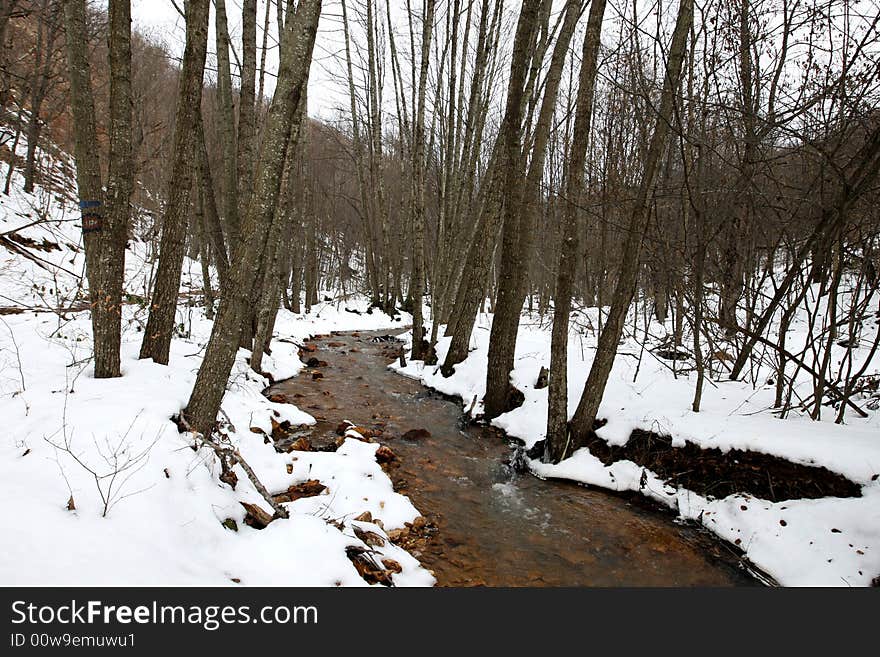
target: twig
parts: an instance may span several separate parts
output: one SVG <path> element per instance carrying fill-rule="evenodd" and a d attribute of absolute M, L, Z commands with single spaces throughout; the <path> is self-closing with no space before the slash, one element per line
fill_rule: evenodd
<path fill-rule="evenodd" d="M 229 462 L 231 466 L 237 464 L 242 467 L 254 487 L 273 509 L 277 517 L 289 518 L 289 514 L 286 508 L 279 504 L 264 486 L 248 463 L 237 449 L 231 445 L 221 445 L 205 437 L 202 433 L 197 431 L 192 427 L 181 412 L 179 419 L 182 426 L 196 437 L 201 446 L 205 446 L 213 450 L 223 462 Z"/>
<path fill-rule="evenodd" d="M 20 356 L 20 352 L 13 330 L 6 321 L 1 318 L 0 319 L 9 331 L 15 351 L 22 388 L 22 392 L 26 391 L 25 377 L 24 377 L 22 364 Z"/>

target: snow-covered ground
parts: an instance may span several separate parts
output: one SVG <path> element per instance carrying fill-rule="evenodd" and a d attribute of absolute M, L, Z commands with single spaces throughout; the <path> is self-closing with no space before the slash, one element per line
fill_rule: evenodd
<path fill-rule="evenodd" d="M 169 367 L 136 359 L 147 311 L 143 306 L 157 262 L 144 241 L 134 236 L 127 252 L 121 379 L 95 380 L 90 371 L 91 332 L 81 283 L 84 266 L 78 213 L 72 197 L 38 188 L 34 195 L 24 194 L 16 173 L 10 196 L 0 195 L 0 440 L 0 496 L 10 507 L 0 538 L 0 584 L 86 585 L 189 584 L 366 585 L 344 552 L 347 546 L 367 547 L 354 535 L 355 518 L 367 510 L 385 526 L 360 524 L 381 536 L 419 515 L 408 499 L 396 493 L 373 456 L 377 446 L 349 438 L 336 453 L 277 453 L 265 439 L 273 420 L 301 424 L 315 421 L 292 405 L 271 403 L 261 393 L 269 381 L 247 369 L 247 351 L 240 350 L 223 404 L 231 439 L 272 493 L 312 478 L 327 486 L 325 493 L 286 504 L 292 515 L 259 531 L 244 524 L 242 501 L 267 506 L 238 465 L 236 490 L 221 482 L 216 457 L 197 450 L 170 420 L 187 401 L 211 327 L 201 307 L 201 265 L 185 260 L 177 325 Z M 706 385 L 701 413 L 690 411 L 694 377 L 673 374 L 668 365 L 630 337 L 621 345 L 600 414 L 610 420 L 598 433 L 611 444 L 623 444 L 636 426 L 708 447 L 760 451 L 799 463 L 822 465 L 862 485 L 862 497 L 771 502 L 739 495 L 709 500 L 686 490 L 675 490 L 631 461 L 605 466 L 584 448 L 558 465 L 529 462 L 538 476 L 566 478 L 614 490 L 639 490 L 740 547 L 751 561 L 783 585 L 866 585 L 880 572 L 880 412 L 863 403 L 868 418 L 848 414 L 845 425 L 834 424 L 832 412 L 816 423 L 794 412 L 784 421 L 770 414 L 774 392 L 767 373 L 758 372 L 758 383 L 714 381 Z M 279 313 L 272 355 L 264 358 L 264 369 L 278 379 L 295 375 L 302 366 L 294 342 L 335 330 L 370 330 L 402 326 L 382 314 L 346 313 L 345 306 L 365 309 L 364 299 L 319 303 L 308 316 Z M 544 438 L 547 391 L 534 388 L 540 368 L 549 364 L 549 330 L 535 319 L 523 317 L 511 382 L 525 394 L 525 404 L 493 422 L 529 446 Z M 401 372 L 445 393 L 460 396 L 472 415 L 482 413 L 490 317 L 480 316 L 468 358 L 449 379 L 413 360 Z M 597 337 L 577 314 L 569 346 L 569 401 L 573 412 L 588 372 Z M 375 557 L 396 560 L 403 570 L 392 577 L 396 585 L 431 585 L 434 577 L 406 552 L 386 541 Z M 797 316 L 787 340 L 796 347 L 808 339 L 804 317 Z M 62 184 L 69 161 L 48 162 L 44 153 L 44 166 L 53 165 Z M 442 361 L 450 340 L 444 337 L 437 346 Z M 669 327 L 654 325 L 651 334 L 663 335 Z M 867 357 L 865 346 L 855 351 L 855 361 Z M 597 309 L 585 311 L 595 327 Z M 809 395 L 808 378 L 797 385 Z M 234 519 L 237 532 L 222 524 Z"/>
<path fill-rule="evenodd" d="M 667 505 L 685 519 L 695 520 L 744 551 L 746 557 L 782 585 L 869 585 L 880 571 L 880 413 L 864 403 L 867 419 L 850 412 L 844 425 L 834 424 L 834 412 L 825 412 L 819 423 L 794 413 L 782 421 L 771 414 L 775 386 L 723 380 L 706 383 L 701 413 L 691 412 L 695 375 L 673 375 L 669 362 L 655 356 L 630 336 L 620 347 L 598 416 L 609 420 L 597 433 L 610 444 L 624 445 L 633 429 L 640 428 L 671 436 L 677 446 L 689 441 L 705 448 L 752 450 L 778 456 L 800 464 L 824 466 L 862 486 L 862 497 L 791 500 L 775 503 L 743 495 L 709 500 L 691 491 L 671 488 L 654 474 L 630 461 L 618 461 L 607 467 L 585 448 L 555 466 L 531 459 L 530 467 L 537 476 L 563 478 L 617 491 L 638 491 Z M 530 447 L 546 436 L 547 389 L 534 389 L 541 366 L 549 367 L 550 331 L 536 319 L 524 316 L 520 328 L 511 382 L 526 396 L 522 406 L 493 420 L 494 424 Z M 491 315 L 480 315 L 472 336 L 469 357 L 446 379 L 437 367 L 410 360 L 405 369 L 394 363 L 392 368 L 446 394 L 458 396 L 474 417 L 482 413 Z M 568 352 L 569 415 L 573 414 L 588 375 L 598 336 L 585 329 L 584 315 L 576 315 Z M 808 336 L 801 317 L 788 334 L 789 345 L 799 345 Z M 855 359 L 865 358 L 876 327 L 871 324 Z M 442 363 L 452 338 L 446 337 L 436 347 Z M 654 324 L 649 332 L 661 336 L 667 328 Z M 589 309 L 595 327 L 597 308 Z M 797 386 L 810 387 L 808 376 Z M 880 368 L 879 357 L 868 374 Z"/>
<path fill-rule="evenodd" d="M 391 481 L 374 459 L 377 446 L 350 438 L 334 453 L 278 453 L 266 438 L 273 421 L 309 424 L 315 419 L 291 405 L 272 403 L 261 394 L 269 381 L 248 369 L 245 350 L 239 352 L 223 403 L 229 437 L 271 493 L 282 492 L 292 485 L 316 478 L 327 487 L 321 494 L 287 503 L 291 518 L 277 520 L 261 531 L 244 524 L 243 501 L 269 508 L 238 464 L 236 490 L 219 480 L 218 459 L 206 449 L 194 450 L 192 436 L 180 434 L 171 419 L 187 402 L 211 327 L 196 292 L 202 288 L 199 264 L 186 260 L 181 292 L 195 292 L 182 300 L 168 367 L 136 359 L 147 314 L 142 302 L 154 265 L 142 241 L 132 240 L 127 251 L 126 289 L 130 297 L 123 314 L 122 378 L 98 380 L 92 376 L 89 314 L 65 309 L 81 307 L 85 297 L 80 285 L 84 265 L 78 213 L 72 201 L 37 188 L 35 195 L 24 194 L 17 174 L 10 197 L 0 195 L 0 235 L 29 241 L 24 253 L 0 245 L 0 494 L 9 511 L 0 536 L 0 585 L 251 585 L 366 586 L 346 554 L 346 546 L 369 547 L 354 534 L 355 525 L 383 536 L 420 515 L 408 498 L 394 492 Z M 275 335 L 293 342 L 337 329 L 368 330 L 402 325 L 380 313 L 353 315 L 345 307 L 365 309 L 364 299 L 316 305 L 308 315 L 279 314 Z M 409 554 L 386 540 L 383 546 L 373 546 L 375 560 L 392 559 L 402 570 L 392 576 L 395 585 L 433 585 L 434 577 Z M 276 380 L 294 375 L 302 366 L 294 343 L 275 340 L 263 366 Z M 366 510 L 385 527 L 353 520 Z M 233 519 L 238 531 L 222 524 Z"/>

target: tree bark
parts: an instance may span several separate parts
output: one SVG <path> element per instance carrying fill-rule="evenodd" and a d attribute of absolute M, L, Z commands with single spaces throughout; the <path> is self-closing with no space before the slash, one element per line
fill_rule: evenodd
<path fill-rule="evenodd" d="M 413 258 L 411 288 L 413 324 L 413 336 L 412 359 L 423 360 L 427 355 L 424 350 L 423 307 L 424 285 L 425 271 L 424 267 L 425 201 L 425 146 L 424 123 L 426 86 L 436 0 L 426 0 L 423 22 L 417 106 L 414 119 L 412 204 L 413 216 Z"/>
<path fill-rule="evenodd" d="M 572 451 L 583 445 L 594 424 L 616 353 L 626 315 L 637 285 L 642 241 L 650 215 L 657 171 L 665 149 L 675 109 L 675 96 L 679 87 L 688 37 L 693 18 L 694 0 L 681 0 L 669 52 L 658 114 L 646 158 L 637 198 L 632 214 L 608 317 L 601 334 L 592 366 L 579 403 L 571 422 L 569 447 Z M 563 458 L 571 451 L 565 450 L 559 456 Z"/>
<path fill-rule="evenodd" d="M 256 0 L 242 0 L 242 29 L 243 55 L 241 65 L 241 78 L 238 135 L 238 185 L 239 217 L 243 216 L 247 209 L 254 184 L 255 130 L 256 33 Z"/>
<path fill-rule="evenodd" d="M 111 342 L 104 347 L 118 357 L 120 346 L 122 295 L 124 283 L 125 250 L 130 220 L 130 202 L 134 187 L 134 168 L 132 156 L 131 7 L 130 0 L 110 0 L 109 5 L 110 121 L 110 150 L 108 170 L 107 201 L 107 241 L 101 257 L 102 267 L 106 273 L 104 305 L 108 308 Z"/>
<path fill-rule="evenodd" d="M 95 374 L 96 379 L 120 376 L 119 335 L 119 307 L 112 304 L 115 294 L 107 287 L 109 278 L 105 251 L 113 251 L 112 232 L 104 221 L 102 184 L 98 151 L 94 103 L 91 86 L 91 74 L 88 53 L 85 0 L 71 0 L 64 5 L 71 104 L 73 119 L 77 185 L 83 219 L 83 232 L 94 344 Z"/>
<path fill-rule="evenodd" d="M 233 101 L 229 52 L 230 42 L 225 4 L 225 0 L 215 0 L 215 27 L 217 42 L 217 87 L 221 148 L 223 158 L 222 169 L 223 191 L 223 210 L 227 224 L 227 232 L 232 244 L 237 238 L 239 225 L 238 172 L 238 154 L 236 148 L 235 121 Z"/>
<path fill-rule="evenodd" d="M 569 320 L 575 262 L 578 250 L 578 207 L 584 183 L 584 169 L 592 119 L 593 98 L 598 67 L 598 56 L 601 39 L 601 30 L 606 4 L 605 0 L 592 0 L 582 51 L 582 60 L 577 93 L 573 139 L 570 151 L 565 186 L 563 233 L 557 275 L 551 343 L 551 356 L 548 398 L 548 411 L 545 450 L 545 458 L 556 463 L 563 458 L 570 446 L 567 428 L 568 408 L 567 383 Z"/>
<path fill-rule="evenodd" d="M 227 276 L 229 266 L 227 249 L 217 207 L 213 179 L 209 161 L 204 132 L 203 119 L 200 111 L 197 116 L 198 123 L 196 133 L 196 154 L 198 162 L 199 185 L 202 200 L 206 234 L 212 245 L 213 258 L 221 285 Z"/>
<path fill-rule="evenodd" d="M 538 19 L 542 0 L 524 0 L 519 16 L 510 68 L 510 79 L 504 115 L 487 174 L 487 190 L 468 252 L 465 268 L 456 295 L 455 322 L 452 341 L 442 368 L 444 376 L 451 375 L 455 364 L 462 362 L 466 358 L 471 334 L 496 245 L 505 192 L 516 187 L 516 166 L 521 156 L 522 130 L 526 76 L 538 27 Z"/>
<path fill-rule="evenodd" d="M 53 16 L 55 8 L 49 0 L 44 0 L 39 11 L 33 78 L 31 84 L 30 110 L 26 140 L 27 144 L 24 172 L 24 192 L 33 194 L 36 171 L 36 153 L 42 128 L 41 113 L 43 103 L 49 88 L 55 41 L 60 28 Z"/>
<path fill-rule="evenodd" d="M 174 326 L 190 207 L 196 131 L 198 126 L 207 42 L 209 7 L 209 0 L 190 0 L 187 5 L 186 42 L 178 92 L 172 168 L 167 202 L 163 218 L 159 264 L 152 296 L 150 312 L 140 352 L 140 358 L 152 358 L 156 363 L 167 364 Z"/>
<path fill-rule="evenodd" d="M 307 79 L 321 8 L 321 0 L 301 0 L 294 16 L 287 19 L 282 38 L 279 70 L 274 97 L 267 116 L 264 141 L 253 199 L 243 217 L 241 234 L 206 351 L 184 414 L 192 426 L 209 437 L 221 404 L 227 380 L 235 359 L 244 310 L 252 302 L 249 297 L 260 270 L 260 258 L 265 249 L 267 237 L 280 190 L 282 169 L 285 161 L 291 124 Z"/>
<path fill-rule="evenodd" d="M 509 410 L 509 374 L 513 368 L 519 321 L 526 294 L 526 282 L 531 255 L 533 226 L 541 202 L 541 186 L 553 116 L 567 53 L 579 17 L 582 4 L 580 0 L 567 0 L 563 25 L 557 38 L 547 75 L 544 93 L 533 140 L 531 162 L 527 174 L 520 169 L 520 175 L 526 174 L 522 203 L 509 202 L 506 207 L 502 233 L 497 300 L 490 335 L 485 401 L 485 417 L 493 418 Z"/>

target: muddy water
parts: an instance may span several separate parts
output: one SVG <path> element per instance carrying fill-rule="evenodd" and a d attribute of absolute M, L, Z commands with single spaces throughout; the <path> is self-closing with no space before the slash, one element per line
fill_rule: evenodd
<path fill-rule="evenodd" d="M 314 341 L 319 350 L 311 355 L 327 363 L 270 389 L 295 398 L 290 400 L 320 420 L 317 425 L 293 436 L 307 435 L 316 446 L 336 440 L 335 427 L 346 419 L 360 426 L 384 429 L 380 440 L 400 457 L 400 465 L 390 470 L 396 489 L 405 494 L 439 530 L 415 555 L 436 574 L 440 586 L 624 586 L 754 585 L 755 580 L 739 567 L 736 558 L 727 547 L 693 527 L 676 524 L 670 515 L 611 494 L 564 482 L 543 481 L 527 474 L 517 474 L 508 464 L 512 450 L 496 430 L 463 424 L 460 405 L 431 393 L 418 383 L 387 370 L 387 364 L 394 358 L 398 345 L 374 341 L 381 333 L 331 335 Z M 408 430 L 424 428 L 431 437 L 408 441 L 400 437 Z M 321 372 L 323 378 L 313 379 L 311 371 Z"/>

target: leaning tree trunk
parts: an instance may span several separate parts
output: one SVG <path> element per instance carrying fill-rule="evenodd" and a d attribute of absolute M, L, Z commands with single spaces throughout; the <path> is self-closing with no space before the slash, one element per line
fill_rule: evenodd
<path fill-rule="evenodd" d="M 669 52 L 663 89 L 657 118 L 646 159 L 636 202 L 629 224 L 627 238 L 621 254 L 622 259 L 608 317 L 601 333 L 593 363 L 578 406 L 571 422 L 571 450 L 583 445 L 594 424 L 616 353 L 627 312 L 635 292 L 638 279 L 640 255 L 643 237 L 650 216 L 651 200 L 655 185 L 656 175 L 669 135 L 690 27 L 693 19 L 694 0 L 681 0 Z M 565 451 L 560 456 L 565 457 Z"/>
<path fill-rule="evenodd" d="M 567 53 L 580 14 L 581 0 L 566 0 L 564 21 L 555 46 L 546 78 L 544 95 L 534 134 L 531 161 L 524 186 L 522 203 L 507 206 L 502 232 L 498 293 L 489 342 L 486 392 L 484 400 L 486 418 L 493 418 L 510 410 L 509 375 L 513 368 L 518 328 L 522 307 L 525 299 L 528 268 L 531 257 L 533 222 L 541 201 L 540 184 L 543 177 L 548 144 L 557 97 Z"/>
<path fill-rule="evenodd" d="M 466 359 L 471 335 L 495 249 L 503 206 L 505 193 L 518 186 L 516 167 L 521 155 L 522 130 L 526 76 L 538 27 L 541 0 L 524 0 L 518 20 L 510 68 L 510 78 L 504 116 L 486 177 L 488 187 L 460 281 L 455 303 L 453 337 L 442 368 L 443 376 L 451 376 L 454 365 Z"/>
<path fill-rule="evenodd" d="M 283 31 L 278 75 L 274 97 L 267 116 L 262 154 L 252 201 L 242 219 L 242 229 L 209 342 L 192 392 L 184 414 L 195 429 L 209 436 L 220 407 L 228 378 L 238 349 L 242 319 L 252 301 L 249 297 L 260 270 L 260 263 L 280 191 L 282 172 L 289 143 L 288 136 L 308 75 L 321 7 L 321 0 L 301 0 L 293 17 L 288 17 Z"/>
<path fill-rule="evenodd" d="M 281 189 L 268 235 L 268 243 L 263 257 L 262 270 L 252 298 L 257 299 L 256 325 L 250 362 L 251 369 L 258 373 L 262 373 L 262 359 L 270 344 L 281 293 L 278 274 L 281 264 L 284 236 L 290 231 L 288 206 L 291 202 L 291 180 L 294 174 L 294 164 L 303 141 L 299 136 L 307 110 L 307 97 L 305 91 L 300 98 L 300 104 L 290 128 L 285 165 L 283 171 Z"/>
<path fill-rule="evenodd" d="M 557 275 L 552 334 L 545 458 L 556 463 L 564 457 L 569 446 L 569 437 L 567 429 L 568 406 L 567 389 L 567 352 L 573 278 L 578 248 L 577 232 L 579 199 L 583 189 L 584 169 L 589 142 L 601 30 L 606 4 L 606 0 L 592 0 L 582 51 L 582 60 L 576 104 L 573 139 L 565 184 L 563 232 Z"/>
<path fill-rule="evenodd" d="M 174 137 L 173 160 L 167 203 L 163 217 L 159 264 L 151 302 L 150 312 L 140 352 L 140 358 L 151 358 L 158 363 L 167 365 L 174 326 L 189 214 L 194 158 L 195 137 L 198 126 L 207 41 L 209 6 L 209 0 L 191 0 L 187 5 L 186 44 L 179 84 Z"/>

